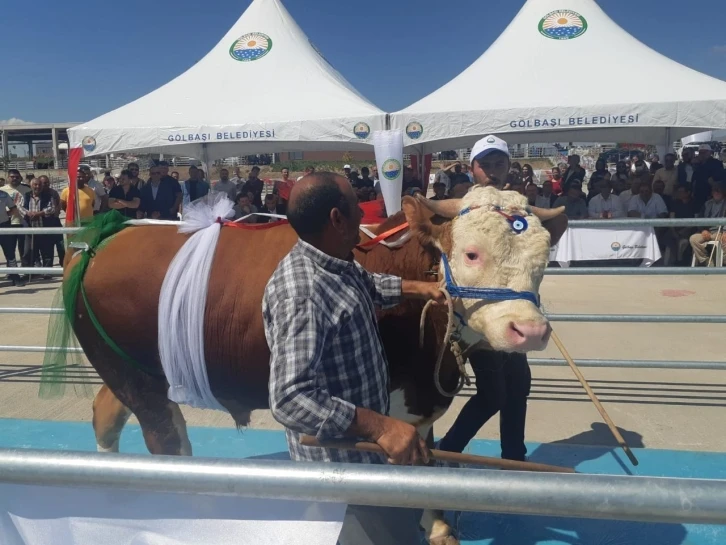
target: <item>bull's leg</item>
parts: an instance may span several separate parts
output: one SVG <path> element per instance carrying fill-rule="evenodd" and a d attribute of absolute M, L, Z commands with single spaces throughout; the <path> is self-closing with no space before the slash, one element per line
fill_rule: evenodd
<path fill-rule="evenodd" d="M 390 392 L 390 416 L 406 422 L 416 427 L 420 435 L 427 440 L 429 447 L 433 447 L 433 424 L 445 411 L 447 407 L 435 408 L 431 417 L 425 417 L 409 407 L 404 387 Z M 459 545 L 459 541 L 453 536 L 454 531 L 445 521 L 443 511 L 435 510 L 424 510 L 421 521 L 427 540 L 432 545 Z"/>
<path fill-rule="evenodd" d="M 454 537 L 455 533 L 451 526 L 446 522 L 443 511 L 439 510 L 424 510 L 421 521 L 421 525 L 424 530 L 426 538 L 430 545 L 460 545 L 458 539 Z M 429 448 L 433 448 L 434 444 L 433 426 L 433 422 L 418 427 L 419 433 L 425 438 Z"/>
<path fill-rule="evenodd" d="M 192 456 L 192 449 L 187 432 L 186 422 L 177 403 L 164 399 L 163 404 L 159 403 L 149 404 L 135 413 L 140 423 L 147 448 L 151 454 L 157 454 L 187 456 Z"/>
<path fill-rule="evenodd" d="M 453 535 L 454 531 L 444 519 L 444 512 L 439 510 L 424 510 L 421 522 L 427 540 L 430 545 L 460 545 L 459 540 Z"/>
<path fill-rule="evenodd" d="M 104 384 L 96 396 L 93 403 L 93 426 L 96 438 L 98 452 L 104 452 L 119 453 L 119 441 L 122 430 L 132 412 L 126 406 L 122 404 L 109 388 Z"/>

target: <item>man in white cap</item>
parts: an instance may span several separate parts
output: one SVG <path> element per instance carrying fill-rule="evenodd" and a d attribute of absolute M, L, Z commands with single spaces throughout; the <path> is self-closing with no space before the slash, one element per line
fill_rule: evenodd
<path fill-rule="evenodd" d="M 493 185 L 500 189 L 502 188 L 509 172 L 510 166 L 510 155 L 507 143 L 503 140 L 495 136 L 491 135 L 483 138 L 477 142 L 472 149 L 470 154 L 473 175 L 474 179 L 474 183 L 484 186 Z"/>
<path fill-rule="evenodd" d="M 700 144 L 698 153 L 699 163 L 693 172 L 692 181 L 692 193 L 694 201 L 698 203 L 699 207 L 703 207 L 708 199 L 711 197 L 711 188 L 713 183 L 722 180 L 724 171 L 723 163 L 712 157 L 713 150 L 709 144 Z"/>
<path fill-rule="evenodd" d="M 527 401 L 531 385 L 531 372 L 525 354 L 497 352 L 489 350 L 478 350 L 470 354 L 470 362 L 475 375 L 477 392 L 466 403 L 456 420 L 439 445 L 440 449 L 452 452 L 463 452 L 469 442 L 489 419 L 500 411 L 501 458 L 524 461 L 527 452 L 524 441 Z M 475 183 L 484 186 L 502 187 L 510 168 L 510 155 L 506 142 L 491 134 L 477 142 L 471 150 L 471 163 Z"/>

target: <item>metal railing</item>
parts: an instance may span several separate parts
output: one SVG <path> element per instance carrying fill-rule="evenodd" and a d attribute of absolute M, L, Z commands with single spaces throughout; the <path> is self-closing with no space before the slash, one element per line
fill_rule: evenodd
<path fill-rule="evenodd" d="M 701 370 L 726 370 L 726 362 L 708 361 L 689 361 L 635 360 L 583 359 L 576 358 L 577 365 L 581 367 L 604 368 L 650 369 L 678 369 Z M 529 365 L 550 367 L 563 366 L 568 366 L 567 360 L 548 358 L 528 358 Z"/>
<path fill-rule="evenodd" d="M 255 460 L 234 460 L 27 450 L 0 449 L 0 482 L 24 485 L 60 486 L 161 493 L 173 493 L 281 500 L 294 500 L 392 507 L 436 509 L 661 523 L 726 524 L 726 481 L 625 476 L 487 471 L 465 469 L 405 467 L 359 464 L 307 463 Z"/>

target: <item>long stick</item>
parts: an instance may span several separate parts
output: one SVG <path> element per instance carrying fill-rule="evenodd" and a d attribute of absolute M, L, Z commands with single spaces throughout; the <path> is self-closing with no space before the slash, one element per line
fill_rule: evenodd
<path fill-rule="evenodd" d="M 555 466 L 544 464 L 517 461 L 450 452 L 432 449 L 431 454 L 433 460 L 452 463 L 477 465 L 509 470 L 560 473 L 577 473 L 573 468 Z M 383 448 L 373 443 L 349 441 L 331 441 L 321 442 L 311 436 L 301 436 L 301 442 L 303 446 L 323 448 L 331 448 L 345 450 L 354 450 L 384 454 Z"/>
<path fill-rule="evenodd" d="M 721 244 L 721 235 L 723 226 L 719 226 L 716 236 L 713 240 L 715 240 L 715 243 L 712 248 L 707 265 L 710 266 L 714 258 L 714 253 L 716 252 L 718 244 Z M 721 264 L 715 264 L 714 262 L 714 266 L 721 266 Z"/>
<path fill-rule="evenodd" d="M 634 466 L 638 466 L 639 462 L 631 450 L 592 389 L 555 332 L 553 330 L 552 338 L 565 359 L 602 417 L 616 440 Z"/>

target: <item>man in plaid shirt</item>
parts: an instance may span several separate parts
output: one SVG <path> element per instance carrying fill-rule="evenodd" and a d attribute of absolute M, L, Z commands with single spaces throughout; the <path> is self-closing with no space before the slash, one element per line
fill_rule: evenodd
<path fill-rule="evenodd" d="M 329 173 L 316 173 L 306 177 L 293 187 L 288 207 L 288 220 L 301 239 L 281 262 L 267 285 L 263 300 L 263 314 L 267 341 L 271 351 L 270 372 L 270 405 L 274 418 L 285 426 L 290 454 L 293 460 L 374 463 L 417 464 L 427 462 L 429 454 L 424 441 L 412 425 L 389 417 L 388 365 L 376 321 L 375 307 L 388 308 L 397 305 L 403 297 L 445 301 L 436 283 L 406 281 L 394 276 L 370 274 L 354 261 L 352 251 L 358 242 L 361 213 L 351 184 L 343 177 Z M 340 540 L 341 544 L 418 543 L 420 511 L 349 506 Z M 374 442 L 381 446 L 387 456 L 351 451 L 305 447 L 300 444 L 301 434 L 315 435 L 320 441 L 348 437 Z"/>

